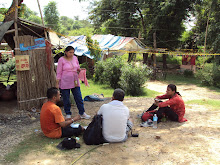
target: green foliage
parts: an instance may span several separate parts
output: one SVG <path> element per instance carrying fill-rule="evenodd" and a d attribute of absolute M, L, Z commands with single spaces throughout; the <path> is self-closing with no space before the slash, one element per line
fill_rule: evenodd
<path fill-rule="evenodd" d="M 103 74 L 105 67 L 105 62 L 103 61 L 98 61 L 95 66 L 95 70 L 94 79 L 95 82 L 100 82 L 102 85 L 105 81 L 105 76 L 104 78 Z"/>
<path fill-rule="evenodd" d="M 136 10 L 137 5 L 134 3 L 128 3 L 130 2 L 134 2 L 130 0 L 127 1 L 113 0 L 111 2 L 108 0 L 102 0 L 94 3 L 95 8 L 91 11 L 90 19 L 93 21 L 96 32 L 104 32 L 105 34 L 110 33 L 114 35 L 133 36 L 137 36 L 139 30 L 133 30 L 139 27 L 139 18 L 137 17 Z"/>
<path fill-rule="evenodd" d="M 213 100 L 209 99 L 203 99 L 201 100 L 193 100 L 187 101 L 184 103 L 189 104 L 197 104 L 201 105 L 208 106 L 210 112 L 211 109 L 212 110 L 219 110 L 220 105 L 220 101 L 218 100 L 211 99 Z"/>
<path fill-rule="evenodd" d="M 5 76 L 9 75 L 10 70 L 12 72 L 10 73 L 15 73 L 15 58 L 11 58 L 13 59 L 9 59 L 6 63 L 2 64 L 0 64 L 0 75 Z"/>
<path fill-rule="evenodd" d="M 144 93 L 142 87 L 143 85 L 149 77 L 150 73 L 151 75 L 151 70 L 146 66 L 145 65 L 141 66 L 138 67 L 127 64 L 125 64 L 120 56 L 115 56 L 117 57 L 107 59 L 106 61 L 101 61 L 97 62 L 95 69 L 94 81 L 97 82 L 110 85 L 113 89 L 117 88 L 121 88 L 125 91 L 127 95 L 136 96 L 142 95 Z"/>
<path fill-rule="evenodd" d="M 88 20 L 79 20 L 78 17 L 75 17 L 75 20 L 72 19 L 66 16 L 61 16 L 60 18 L 61 28 L 60 30 L 61 34 L 73 36 L 85 35 L 89 35 L 92 34 L 93 30 L 92 26 Z"/>
<path fill-rule="evenodd" d="M 8 9 L 4 8 L 0 8 L 0 22 L 4 22 L 3 21 L 5 17 L 5 13 L 6 14 Z"/>
<path fill-rule="evenodd" d="M 92 81 L 94 80 L 89 79 L 88 82 L 90 86 L 91 87 L 88 87 L 83 84 L 82 83 L 80 87 L 82 95 L 83 98 L 88 95 L 94 94 L 95 93 L 99 94 L 103 94 L 105 98 L 106 97 L 112 97 L 112 95 L 114 91 L 114 89 L 113 89 L 106 84 L 102 84 Z"/>
<path fill-rule="evenodd" d="M 94 42 L 89 35 L 88 37 L 87 35 L 86 40 L 86 41 L 89 51 L 90 51 L 90 55 L 95 58 L 93 59 L 96 61 L 100 60 L 101 56 L 101 50 L 99 46 L 99 43 L 95 40 Z"/>
<path fill-rule="evenodd" d="M 202 84 L 204 85 L 211 86 L 215 86 L 219 88 L 220 88 L 220 81 L 219 83 L 220 77 L 220 66 L 215 64 L 216 63 L 206 63 L 203 68 L 197 71 L 195 75 L 196 77 L 200 79 Z"/>
<path fill-rule="evenodd" d="M 196 12 L 195 13 L 197 20 L 195 28 L 193 29 L 198 37 L 196 37 L 196 42 L 202 45 L 204 45 L 206 31 L 207 21 L 208 19 L 208 30 L 206 48 L 215 53 L 220 53 L 220 34 L 216 32 L 220 31 L 220 0 L 204 0 L 199 3 L 196 4 L 195 7 Z"/>
<path fill-rule="evenodd" d="M 24 19 L 28 20 L 32 22 L 39 23 L 37 24 L 42 24 L 42 20 L 41 19 L 38 15 L 37 17 L 37 13 L 33 11 L 24 4 L 21 4 L 21 8 L 19 10 L 19 17 L 23 18 Z"/>
<path fill-rule="evenodd" d="M 54 1 L 50 1 L 44 8 L 44 19 L 46 23 L 46 25 L 54 30 L 54 31 L 59 32 L 60 30 L 60 26 L 59 13 L 57 9 L 57 5 L 56 7 L 57 3 Z"/>
<path fill-rule="evenodd" d="M 93 28 L 85 27 L 86 28 L 82 28 L 74 30 L 68 31 L 68 35 L 71 36 L 75 36 L 86 35 L 87 36 L 93 34 L 94 29 Z"/>
<path fill-rule="evenodd" d="M 28 20 L 32 22 L 39 23 L 37 24 L 42 24 L 42 21 L 40 17 L 35 15 L 32 15 L 28 17 Z"/>
<path fill-rule="evenodd" d="M 192 70 L 186 69 L 186 71 L 185 69 L 183 73 L 184 77 L 193 77 L 193 75 L 194 75 Z"/>
<path fill-rule="evenodd" d="M 208 62 L 206 61 L 209 61 L 211 57 L 209 56 L 198 56 L 196 59 L 196 66 L 200 68 L 203 67 L 204 64 Z"/>
<path fill-rule="evenodd" d="M 176 64 L 181 65 L 182 63 L 182 56 L 176 56 L 168 55 L 166 61 L 167 59 L 167 64 Z M 157 62 L 163 62 L 162 54 L 160 54 L 156 56 L 157 60 L 156 58 Z"/>
<path fill-rule="evenodd" d="M 121 75 L 119 83 L 121 87 L 125 92 L 128 95 L 134 96 L 138 96 L 143 95 L 143 89 L 142 87 L 149 77 L 151 73 L 151 69 L 146 66 L 147 65 L 139 66 L 140 67 L 133 66 L 129 64 L 127 64 L 123 66 Z"/>
<path fill-rule="evenodd" d="M 86 75 L 87 79 L 91 79 L 92 77 L 91 72 L 90 74 L 88 64 L 89 63 L 85 62 L 81 64 L 80 63 L 80 68 L 85 68 L 86 70 Z"/>
<path fill-rule="evenodd" d="M 101 61 L 97 62 L 95 69 L 95 73 L 94 80 L 97 82 L 104 83 L 109 85 L 114 89 L 120 87 L 119 83 L 121 74 L 121 69 L 124 65 L 124 63 L 122 61 L 121 57 L 117 56 L 115 56 L 115 57 L 107 59 L 106 61 Z"/>

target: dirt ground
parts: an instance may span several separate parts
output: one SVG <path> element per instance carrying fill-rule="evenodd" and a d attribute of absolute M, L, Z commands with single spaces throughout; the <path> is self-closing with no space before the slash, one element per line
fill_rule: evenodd
<path fill-rule="evenodd" d="M 127 164 L 131 165 L 136 164 L 144 165 L 148 164 L 152 165 L 167 164 L 165 165 L 174 164 L 182 165 L 193 164 L 219 164 L 220 160 L 220 115 L 219 110 L 212 110 L 200 105 L 192 104 L 187 104 L 185 117 L 189 120 L 184 123 L 170 122 L 170 121 L 159 123 L 157 130 L 150 127 L 143 128 L 139 126 L 141 122 L 136 116 L 144 110 L 148 108 L 153 102 L 153 98 L 125 98 L 124 103 L 129 109 L 134 122 L 134 131 L 139 133 L 139 138 L 131 137 L 124 143 L 118 143 L 101 146 L 82 156 L 83 153 L 97 146 L 86 146 L 80 139 L 81 149 L 61 152 L 54 148 L 52 148 L 52 154 L 49 152 L 44 152 L 44 150 L 31 152 L 20 157 L 20 161 L 15 164 L 24 165 L 61 165 L 72 164 L 77 158 L 81 157 L 75 164 L 96 165 L 111 164 L 109 165 Z M 37 129 L 39 138 L 43 136 L 41 131 L 39 131 L 39 112 L 19 112 L 15 109 L 11 109 L 11 112 L 3 110 L 0 111 L 0 140 L 0 158 L 3 158 L 6 153 L 11 152 L 14 146 L 24 139 L 25 135 L 34 133 Z M 179 85 L 178 90 L 183 97 L 183 101 L 199 99 L 220 99 L 220 95 L 205 88 L 198 87 L 194 85 Z M 103 102 L 85 102 L 85 108 L 88 114 L 92 116 L 95 115 L 99 108 L 103 103 L 107 103 L 111 99 L 108 99 Z M 147 88 L 163 93 L 166 91 L 167 84 L 155 81 L 147 83 Z M 87 125 L 92 120 L 83 120 L 83 124 Z M 1 160 L 0 164 L 11 164 Z M 72 111 L 76 112 L 76 108 L 73 107 Z"/>

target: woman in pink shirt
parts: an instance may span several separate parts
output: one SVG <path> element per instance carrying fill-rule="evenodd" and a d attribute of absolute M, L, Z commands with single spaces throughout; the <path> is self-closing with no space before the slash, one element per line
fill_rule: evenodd
<path fill-rule="evenodd" d="M 158 111 L 156 113 L 158 117 L 158 121 L 160 122 L 164 114 L 169 119 L 172 121 L 177 121 L 181 122 L 188 121 L 184 118 L 185 110 L 185 105 L 183 100 L 181 96 L 177 90 L 176 86 L 173 84 L 169 84 L 167 87 L 166 95 L 158 96 L 155 99 L 155 103 L 146 111 L 150 111 L 155 109 L 158 107 L 159 107 Z M 161 102 L 160 99 L 168 99 L 167 101 Z"/>
<path fill-rule="evenodd" d="M 84 108 L 84 104 L 82 98 L 80 87 L 80 81 L 79 83 L 78 73 L 81 71 L 77 57 L 74 54 L 74 49 L 72 46 L 68 46 L 65 50 L 65 55 L 58 60 L 57 73 L 56 79 L 57 79 L 56 83 L 56 87 L 61 89 L 62 97 L 63 95 L 64 109 L 66 114 L 66 118 L 71 118 L 71 114 L 72 114 L 70 110 L 71 109 L 70 96 L 70 89 L 72 93 L 81 117 L 82 118 L 88 119 L 91 117 L 90 116 L 86 114 Z"/>

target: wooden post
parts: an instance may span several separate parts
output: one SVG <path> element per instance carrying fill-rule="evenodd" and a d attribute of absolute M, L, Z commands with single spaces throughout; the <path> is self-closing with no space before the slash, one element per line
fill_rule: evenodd
<path fill-rule="evenodd" d="M 154 46 L 154 50 L 155 54 L 153 56 L 153 67 L 154 75 L 154 79 L 156 79 L 156 32 L 154 32 L 153 35 Z"/>
<path fill-rule="evenodd" d="M 18 28 L 17 24 L 18 16 L 18 0 L 15 0 L 15 16 L 14 21 L 15 35 L 15 48 L 18 48 L 19 47 L 18 40 Z"/>
<path fill-rule="evenodd" d="M 39 0 L 37 0 L 40 13 L 42 22 L 42 25 L 45 26 L 44 23 L 43 17 L 40 6 Z M 48 39 L 47 34 L 45 29 L 44 27 L 45 39 Z"/>

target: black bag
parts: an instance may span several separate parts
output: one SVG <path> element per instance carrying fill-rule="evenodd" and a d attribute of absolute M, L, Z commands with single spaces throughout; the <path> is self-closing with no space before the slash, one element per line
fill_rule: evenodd
<path fill-rule="evenodd" d="M 85 144 L 90 145 L 97 145 L 102 144 L 104 143 L 104 139 L 102 133 L 102 115 L 95 115 L 93 118 L 92 122 L 90 123 L 84 132 L 83 137 Z"/>

